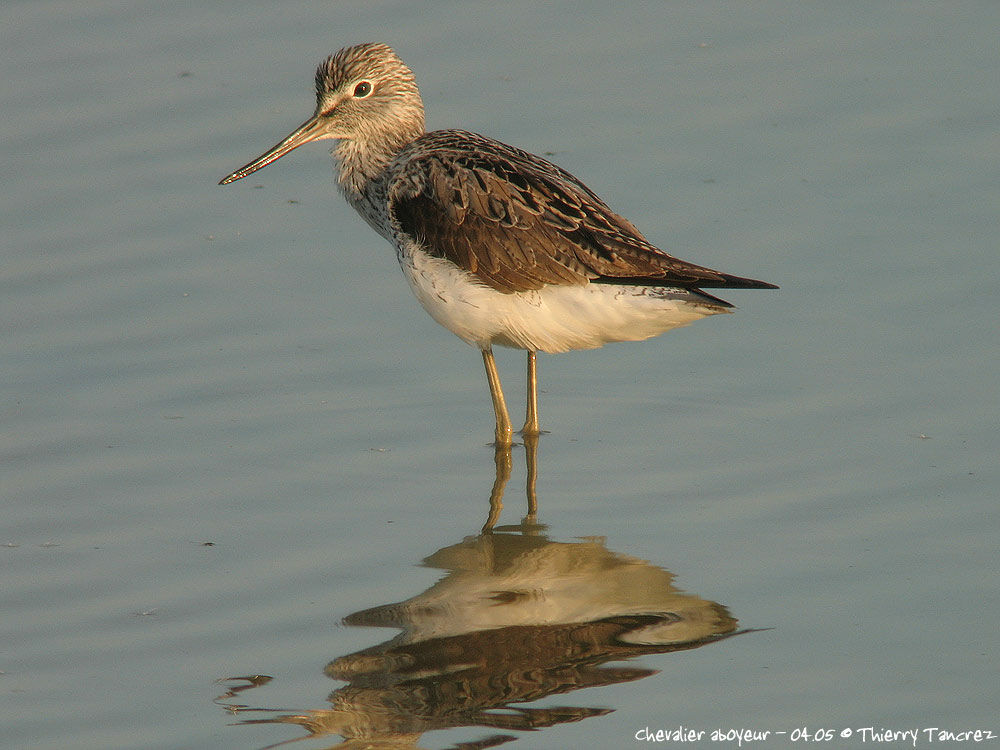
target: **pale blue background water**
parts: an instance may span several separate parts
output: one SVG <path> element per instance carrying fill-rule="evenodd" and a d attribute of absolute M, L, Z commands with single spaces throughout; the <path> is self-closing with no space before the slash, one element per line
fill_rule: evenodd
<path fill-rule="evenodd" d="M 739 314 L 705 321 L 654 341 L 541 359 L 540 519 L 554 541 L 601 535 L 609 549 L 672 571 L 678 587 L 727 606 L 745 628 L 772 628 L 700 649 L 636 660 L 660 673 L 639 681 L 548 698 L 543 704 L 612 707 L 612 713 L 520 737 L 519 747 L 627 747 L 639 727 L 940 727 L 997 730 L 998 534 L 998 215 L 1000 211 L 1000 5 L 994 2 L 690 3 L 49 2 L 4 3 L 0 126 L 3 172 L 0 309 L 0 745 L 13 748 L 254 748 L 302 735 L 296 726 L 242 726 L 215 702 L 219 678 L 263 672 L 275 679 L 239 700 L 294 712 L 322 709 L 337 684 L 322 674 L 328 660 L 386 641 L 393 632 L 341 626 L 346 614 L 419 595 L 442 575 L 419 561 L 478 531 L 493 478 L 490 410 L 479 355 L 435 325 L 411 298 L 390 250 L 337 196 L 324 147 L 304 148 L 241 183 L 220 189 L 215 182 L 277 141 L 311 112 L 313 66 L 344 44 L 376 39 L 392 44 L 419 76 L 431 127 L 464 126 L 546 154 L 583 179 L 664 248 L 694 261 L 781 284 L 780 292 L 732 292 Z M 522 354 L 499 353 L 514 411 L 522 409 Z M 424 735 L 420 747 L 445 747 L 490 734 L 474 727 Z M 523 453 L 518 449 L 504 522 L 522 514 Z M 333 736 L 297 746 L 328 747 Z"/>

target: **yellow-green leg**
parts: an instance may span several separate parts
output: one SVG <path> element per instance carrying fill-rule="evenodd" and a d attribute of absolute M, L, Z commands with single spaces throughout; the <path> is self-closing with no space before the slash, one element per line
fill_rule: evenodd
<path fill-rule="evenodd" d="M 495 361 L 491 348 L 482 349 L 482 354 L 492 398 L 496 419 L 495 437 L 497 446 L 510 446 L 512 442 L 512 426 L 502 390 L 500 381 Z"/>
<path fill-rule="evenodd" d="M 527 351 L 527 385 L 526 408 L 526 421 L 520 433 L 524 436 L 537 436 L 541 433 L 538 414 L 537 377 L 536 351 Z"/>

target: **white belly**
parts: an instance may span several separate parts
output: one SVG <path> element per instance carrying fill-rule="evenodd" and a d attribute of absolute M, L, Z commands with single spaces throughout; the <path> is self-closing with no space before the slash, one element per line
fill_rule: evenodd
<path fill-rule="evenodd" d="M 414 293 L 422 305 L 435 320 L 463 340 L 484 349 L 496 345 L 550 353 L 596 348 L 610 342 L 642 340 L 690 323 L 703 317 L 729 311 L 683 289 L 593 283 L 579 286 L 551 286 L 535 291 L 505 294 L 476 281 L 475 277 L 445 260 L 418 252 L 403 254 L 399 262 Z"/>

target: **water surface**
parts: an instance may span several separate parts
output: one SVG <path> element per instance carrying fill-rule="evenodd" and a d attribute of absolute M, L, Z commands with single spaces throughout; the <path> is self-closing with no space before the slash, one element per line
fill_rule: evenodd
<path fill-rule="evenodd" d="M 998 430 L 996 303 L 1000 150 L 994 3 L 745 4 L 391 3 L 20 3 L 5 4 L 1 135 L 6 178 L 0 281 L 0 544 L 0 720 L 6 748 L 254 748 L 319 733 L 298 746 L 329 747 L 354 734 L 345 723 L 274 722 L 278 716 L 327 717 L 338 709 L 393 705 L 398 740 L 433 749 L 503 739 L 527 747 L 627 747 L 642 728 L 931 728 L 999 730 L 996 685 Z M 780 292 L 734 291 L 739 310 L 644 343 L 540 358 L 542 437 L 537 455 L 538 517 L 525 525 L 526 451 L 515 447 L 498 534 L 479 537 L 497 481 L 489 401 L 478 354 L 435 325 L 410 296 L 391 251 L 337 196 L 323 146 L 302 149 L 240 183 L 220 189 L 215 182 L 275 142 L 311 112 L 313 66 L 344 44 L 385 40 L 417 71 L 431 126 L 471 128 L 543 154 L 580 176 L 656 242 L 683 258 L 781 284 Z M 521 409 L 523 354 L 497 352 L 512 409 Z M 543 676 L 526 692 L 474 691 L 528 674 Z M 643 596 L 605 597 L 590 573 L 624 576 L 618 590 Z M 456 669 L 447 648 L 480 656 L 478 672 Z M 557 658 L 583 640 L 595 645 L 576 661 Z M 428 691 L 442 694 L 432 707 L 411 702 Z"/>

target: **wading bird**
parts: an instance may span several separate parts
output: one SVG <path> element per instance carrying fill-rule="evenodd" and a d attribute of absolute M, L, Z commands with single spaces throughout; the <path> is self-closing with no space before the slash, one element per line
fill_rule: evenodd
<path fill-rule="evenodd" d="M 339 185 L 346 199 L 377 232 L 394 244 L 399 262 L 415 296 L 436 321 L 482 352 L 496 418 L 495 440 L 498 447 L 512 444 L 511 424 L 492 351 L 493 344 L 527 350 L 527 409 L 522 435 L 538 435 L 536 351 L 556 352 L 600 347 L 607 342 L 641 340 L 730 309 L 730 303 L 702 291 L 706 288 L 777 288 L 771 284 L 720 272 L 675 258 L 649 243 L 630 222 L 613 211 L 581 181 L 545 159 L 484 136 L 460 130 L 425 131 L 423 103 L 411 70 L 384 44 L 363 44 L 343 49 L 323 62 L 316 72 L 317 105 L 313 116 L 269 151 L 221 181 L 223 185 L 239 180 L 308 142 L 333 138 Z"/>

